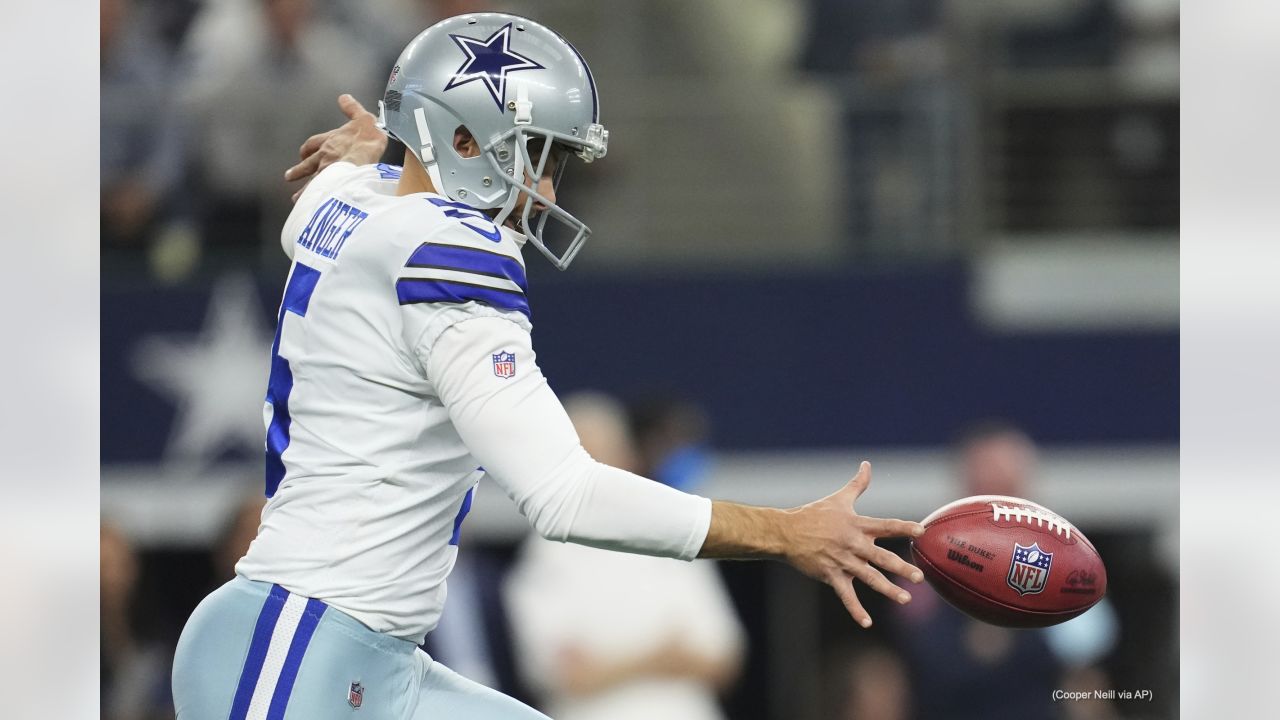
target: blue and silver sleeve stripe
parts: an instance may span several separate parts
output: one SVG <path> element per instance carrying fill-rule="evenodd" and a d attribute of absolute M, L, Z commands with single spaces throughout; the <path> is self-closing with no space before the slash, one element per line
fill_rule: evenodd
<path fill-rule="evenodd" d="M 527 281 L 524 268 L 516 258 L 502 253 L 471 247 L 433 243 L 423 243 L 414 252 L 405 266 L 406 268 L 454 270 L 488 277 L 508 280 L 515 284 L 521 292 L 527 292 Z"/>
<path fill-rule="evenodd" d="M 502 310 L 519 312 L 530 318 L 530 311 L 526 296 L 527 282 L 523 266 L 516 258 L 500 253 L 469 247 L 431 243 L 424 243 L 411 256 L 396 284 L 398 302 L 402 305 L 421 303 L 462 303 L 474 301 Z"/>

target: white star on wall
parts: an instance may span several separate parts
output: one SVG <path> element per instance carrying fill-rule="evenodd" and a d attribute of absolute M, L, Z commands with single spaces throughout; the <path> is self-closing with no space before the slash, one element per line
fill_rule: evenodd
<path fill-rule="evenodd" d="M 166 459 L 202 468 L 228 450 L 248 451 L 252 456 L 263 453 L 265 433 L 262 416 L 269 367 L 272 337 L 264 323 L 262 311 L 253 283 L 243 274 L 221 278 L 212 289 L 203 327 L 197 336 L 150 335 L 138 343 L 133 356 L 134 376 L 173 401 L 177 408 L 166 449 Z"/>

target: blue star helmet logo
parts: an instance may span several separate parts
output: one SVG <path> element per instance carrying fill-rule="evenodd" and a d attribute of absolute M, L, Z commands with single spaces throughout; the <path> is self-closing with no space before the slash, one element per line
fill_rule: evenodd
<path fill-rule="evenodd" d="M 454 34 L 449 35 L 465 54 L 466 59 L 443 90 L 447 91 L 476 80 L 481 80 L 502 113 L 506 98 L 506 82 L 508 73 L 523 70 L 546 69 L 541 64 L 510 50 L 512 24 L 508 23 L 486 39 L 481 40 Z"/>

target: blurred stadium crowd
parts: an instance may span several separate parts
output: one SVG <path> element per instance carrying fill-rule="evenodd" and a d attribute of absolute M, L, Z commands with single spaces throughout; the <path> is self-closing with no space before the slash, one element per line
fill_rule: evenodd
<path fill-rule="evenodd" d="M 292 190 L 281 179 L 305 137 L 337 125 L 336 95 L 348 91 L 373 109 L 391 63 L 408 39 L 440 17 L 490 8 L 532 16 L 565 34 L 593 65 L 614 142 L 607 162 L 572 168 L 560 196 L 598 232 L 568 276 L 530 260 L 540 358 L 557 390 L 605 390 L 570 398 L 574 419 L 592 455 L 687 490 L 724 491 L 734 479 L 716 472 L 767 457 L 772 468 L 809 453 L 890 447 L 921 453 L 940 480 L 911 509 L 981 492 L 1071 498 L 1079 513 L 1048 502 L 1089 531 L 1112 572 L 1112 602 L 1051 632 L 1014 632 L 970 622 L 924 590 L 902 611 L 869 601 L 876 628 L 856 631 L 834 599 L 782 568 L 755 564 L 675 566 L 522 540 L 517 530 L 466 533 L 447 612 L 428 649 L 461 673 L 550 710 L 561 720 L 626 717 L 851 719 L 1168 717 L 1176 714 L 1176 560 L 1161 549 L 1176 526 L 1177 474 L 1124 496 L 1123 479 L 1091 484 L 1088 498 L 1057 479 L 1075 468 L 1177 453 L 1176 270 L 1167 278 L 1162 259 L 1176 245 L 1178 214 L 1178 8 L 1176 0 L 729 0 L 628 2 L 624 0 L 101 0 L 101 220 L 103 307 L 102 717 L 141 720 L 169 718 L 168 664 L 181 624 L 200 597 L 224 581 L 256 530 L 260 499 L 261 401 L 272 313 L 287 264 L 277 244 Z M 1050 703 L 1052 689 L 1154 689 L 1153 703 Z M 212 357 L 192 374 L 222 397 L 247 382 L 246 402 L 224 415 L 243 429 L 224 438 L 216 406 L 177 373 Z M 982 278 L 1027 267 L 1003 306 L 981 313 Z M 1064 321 L 1053 289 L 1065 283 L 1071 295 L 1105 298 Z M 1126 517 L 1135 505 L 1173 497 L 1173 516 Z M 1068 470 L 1038 486 L 1038 451 Z M 165 355 L 152 335 L 202 335 Z M 249 346 L 247 365 L 216 354 L 237 343 Z M 1106 299 L 1105 286 L 1129 291 L 1129 306 Z M 1113 274 L 1056 277 L 1067 266 Z M 1173 283 L 1173 317 L 1158 301 Z"/>
<path fill-rule="evenodd" d="M 1168 0 L 1014 0 L 977 4 L 925 0 L 638 2 L 509 1 L 493 7 L 537 16 L 569 35 L 594 65 L 619 142 L 617 156 L 568 185 L 611 233 L 590 264 L 640 262 L 666 265 L 717 256 L 732 264 L 770 262 L 782 254 L 770 233 L 787 232 L 787 258 L 813 264 L 839 259 L 947 258 L 962 255 L 990 234 L 1077 230 L 1173 230 L 1177 221 L 1177 4 Z M 303 138 L 336 124 L 335 97 L 346 90 L 373 108 L 398 48 L 434 19 L 493 5 L 469 0 L 106 0 L 102 1 L 102 231 L 104 263 L 130 263 L 167 282 L 188 279 L 199 269 L 258 258 L 279 264 L 274 239 L 290 204 L 280 180 Z M 714 226 L 718 237 L 689 242 Z"/>

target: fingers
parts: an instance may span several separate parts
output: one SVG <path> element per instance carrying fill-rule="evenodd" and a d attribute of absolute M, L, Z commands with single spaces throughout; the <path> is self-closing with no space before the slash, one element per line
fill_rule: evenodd
<path fill-rule="evenodd" d="M 914 538 L 922 536 L 926 529 L 919 523 L 895 519 L 884 519 L 863 517 L 864 523 L 863 527 L 864 531 L 873 537 L 879 538 L 902 537 Z"/>
<path fill-rule="evenodd" d="M 299 149 L 300 162 L 286 170 L 284 176 L 285 181 L 289 182 L 305 178 L 318 171 L 321 160 L 319 151 L 330 137 L 334 131 L 311 136 Z"/>
<path fill-rule="evenodd" d="M 857 597 L 851 582 L 842 575 L 832 579 L 829 583 L 855 621 L 864 628 L 869 628 L 873 622 Z"/>
<path fill-rule="evenodd" d="M 320 153 L 315 153 L 294 166 L 286 170 L 284 177 L 286 182 L 290 182 L 307 178 L 316 173 L 319 167 L 321 160 Z"/>
<path fill-rule="evenodd" d="M 367 114 L 366 110 L 360 102 L 355 99 L 352 95 L 343 93 L 338 99 L 338 104 L 343 113 L 350 119 L 354 119 L 360 115 Z"/>
<path fill-rule="evenodd" d="M 890 581 L 878 570 L 869 564 L 863 563 L 863 567 L 855 572 L 855 576 L 870 588 L 893 601 L 902 604 L 907 604 L 911 599 L 910 594 Z"/>
<path fill-rule="evenodd" d="M 299 148 L 299 158 L 304 159 L 310 156 L 316 152 L 322 147 L 324 143 L 335 131 L 332 130 L 314 135 L 308 138 Z"/>
<path fill-rule="evenodd" d="M 923 581 L 923 573 L 916 567 L 906 561 L 895 553 L 883 548 L 876 547 L 867 559 L 876 565 L 914 583 L 919 583 Z"/>
<path fill-rule="evenodd" d="M 869 486 L 871 478 L 871 464 L 867 461 L 862 461 L 857 473 L 839 493 L 847 499 L 851 504 L 859 498 Z"/>

